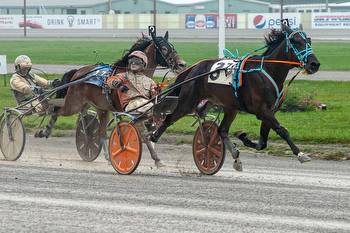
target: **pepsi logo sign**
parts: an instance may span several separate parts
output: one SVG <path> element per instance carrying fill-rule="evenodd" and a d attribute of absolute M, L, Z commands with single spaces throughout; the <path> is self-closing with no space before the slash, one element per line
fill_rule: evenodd
<path fill-rule="evenodd" d="M 263 15 L 258 15 L 256 16 L 255 16 L 253 20 L 253 25 L 254 23 L 255 28 L 260 29 L 264 28 L 266 25 L 266 20 Z"/>

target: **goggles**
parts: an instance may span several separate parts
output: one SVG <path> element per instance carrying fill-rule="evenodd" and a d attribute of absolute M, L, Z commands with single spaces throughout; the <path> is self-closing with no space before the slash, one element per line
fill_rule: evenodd
<path fill-rule="evenodd" d="M 135 57 L 133 57 L 129 59 L 128 62 L 130 65 L 143 65 L 144 63 L 142 59 Z"/>

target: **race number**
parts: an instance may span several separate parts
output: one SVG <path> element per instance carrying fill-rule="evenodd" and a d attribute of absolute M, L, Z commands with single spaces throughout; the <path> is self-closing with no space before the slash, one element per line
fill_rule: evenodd
<path fill-rule="evenodd" d="M 154 35 L 156 35 L 156 26 L 152 25 L 151 25 L 149 26 L 148 27 L 148 32 L 151 37 L 152 33 Z"/>
<path fill-rule="evenodd" d="M 231 85 L 232 79 L 232 73 L 233 71 L 234 73 L 237 62 L 235 60 L 229 59 L 222 59 L 214 64 L 211 68 L 210 70 L 211 72 L 217 70 L 219 71 L 214 73 L 213 73 L 210 75 L 209 76 L 208 83 L 222 84 L 225 85 Z"/>
<path fill-rule="evenodd" d="M 0 55 L 0 74 L 7 74 L 7 68 L 6 55 Z"/>

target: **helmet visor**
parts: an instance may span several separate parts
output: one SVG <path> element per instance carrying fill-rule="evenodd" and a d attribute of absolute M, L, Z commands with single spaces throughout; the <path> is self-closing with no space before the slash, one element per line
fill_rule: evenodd
<path fill-rule="evenodd" d="M 32 67 L 30 66 L 22 66 L 21 68 L 20 66 L 19 73 L 24 76 L 28 74 L 31 70 Z"/>

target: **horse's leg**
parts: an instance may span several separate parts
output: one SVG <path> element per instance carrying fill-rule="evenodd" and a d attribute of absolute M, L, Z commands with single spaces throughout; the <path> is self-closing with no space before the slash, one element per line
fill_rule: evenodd
<path fill-rule="evenodd" d="M 245 146 L 256 149 L 257 150 L 262 150 L 266 148 L 267 147 L 267 143 L 268 137 L 271 127 L 267 123 L 263 121 L 261 124 L 260 131 L 260 137 L 258 143 L 256 143 L 252 141 L 248 138 L 247 133 L 243 132 L 237 132 L 236 131 L 235 136 L 242 141 Z"/>
<path fill-rule="evenodd" d="M 287 142 L 293 152 L 293 154 L 297 156 L 298 159 L 301 163 L 310 161 L 311 159 L 310 157 L 300 151 L 300 149 L 295 145 L 290 136 L 287 130 L 282 126 L 280 124 L 272 112 L 268 111 L 270 112 L 265 112 L 262 116 L 258 117 L 263 121 L 270 125 L 273 130 L 283 139 Z"/>
<path fill-rule="evenodd" d="M 232 156 L 234 160 L 233 168 L 238 171 L 242 171 L 242 163 L 239 157 L 239 151 L 235 144 L 233 144 L 230 140 L 228 136 L 229 129 L 231 125 L 237 114 L 237 110 L 228 109 L 224 109 L 224 117 L 220 124 L 220 125 L 218 130 L 220 135 L 223 139 L 224 143 L 226 149 L 228 149 Z"/>
<path fill-rule="evenodd" d="M 109 161 L 109 157 L 107 141 L 107 136 L 106 136 L 108 121 L 109 121 L 108 116 L 108 111 L 97 109 L 97 112 L 100 123 L 99 126 L 99 135 L 104 153 L 105 158 Z"/>
<path fill-rule="evenodd" d="M 57 111 L 55 111 L 51 114 L 49 123 L 46 125 L 45 129 L 41 129 L 35 133 L 34 137 L 42 138 L 44 137 L 48 138 L 51 134 L 53 128 L 58 118 Z"/>
<path fill-rule="evenodd" d="M 147 130 L 142 131 L 141 135 L 142 133 L 143 135 L 144 141 L 150 153 L 151 157 L 155 162 L 155 164 L 157 168 L 164 167 L 165 165 L 161 162 L 159 157 L 158 156 L 156 151 L 155 150 L 155 143 L 151 142 L 148 136 L 149 133 L 152 132 L 151 126 L 149 126 L 143 122 L 142 122 L 144 130 L 145 129 Z"/>
<path fill-rule="evenodd" d="M 35 137 L 49 137 L 55 124 L 57 120 L 58 116 L 70 116 L 81 111 L 81 110 L 84 106 L 86 102 L 86 97 L 85 99 L 84 90 L 86 89 L 81 89 L 77 86 L 72 86 L 68 91 L 66 96 L 65 97 L 64 105 L 61 107 L 56 107 L 54 111 L 51 116 L 49 123 L 45 128 L 44 130 L 39 130 L 41 131 L 36 132 Z"/>

